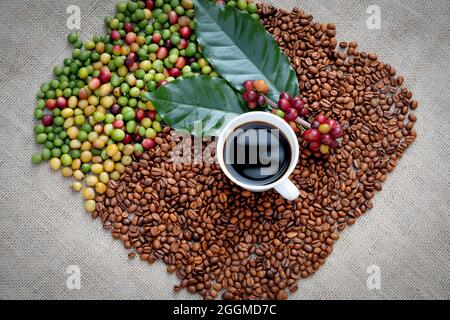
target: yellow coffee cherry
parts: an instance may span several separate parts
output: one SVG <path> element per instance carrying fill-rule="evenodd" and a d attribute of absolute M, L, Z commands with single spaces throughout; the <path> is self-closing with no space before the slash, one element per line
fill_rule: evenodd
<path fill-rule="evenodd" d="M 120 179 L 120 173 L 117 171 L 113 171 L 115 172 L 111 172 L 110 177 L 111 179 L 116 181 Z"/>
<path fill-rule="evenodd" d="M 82 187 L 82 184 L 78 181 L 74 182 L 72 185 L 72 189 L 77 192 L 81 191 Z"/>
<path fill-rule="evenodd" d="M 98 105 L 98 101 L 99 102 L 97 97 L 95 96 L 90 96 L 88 99 L 88 103 L 94 106 Z"/>
<path fill-rule="evenodd" d="M 88 119 L 88 123 L 93 127 L 96 123 L 96 122 L 93 117 L 94 116 L 89 116 Z"/>
<path fill-rule="evenodd" d="M 84 177 L 84 173 L 80 170 L 75 170 L 73 173 L 74 178 L 77 180 L 82 180 Z"/>
<path fill-rule="evenodd" d="M 147 100 L 146 105 L 147 110 L 153 111 L 157 110 L 154 108 L 153 102 L 152 104 L 152 101 L 148 101 Z"/>
<path fill-rule="evenodd" d="M 85 120 L 85 116 L 82 114 L 80 115 L 75 116 L 74 120 L 75 124 L 81 126 L 83 123 L 84 125 Z"/>
<path fill-rule="evenodd" d="M 82 152 L 81 153 L 80 158 L 83 163 L 87 163 L 91 162 L 92 158 L 92 153 L 89 151 L 84 151 Z"/>
<path fill-rule="evenodd" d="M 69 108 L 66 108 L 61 111 L 61 116 L 66 119 L 67 118 L 68 118 L 72 117 L 74 113 L 73 109 Z"/>
<path fill-rule="evenodd" d="M 100 141 L 101 139 L 105 144 L 108 143 L 109 139 L 109 137 L 103 134 L 104 135 L 100 135 L 99 137 Z"/>
<path fill-rule="evenodd" d="M 79 159 L 73 159 L 71 166 L 73 170 L 77 170 L 80 169 L 81 165 L 81 160 Z"/>
<path fill-rule="evenodd" d="M 105 145 L 104 141 L 103 141 L 100 139 L 94 139 L 96 140 L 92 141 L 92 146 L 96 149 L 103 149 L 103 148 Z"/>
<path fill-rule="evenodd" d="M 68 100 L 68 107 L 74 109 L 78 104 L 78 98 L 75 96 L 71 96 Z"/>
<path fill-rule="evenodd" d="M 106 96 L 101 98 L 100 103 L 103 108 L 109 109 L 115 102 L 115 98 L 112 97 L 114 96 Z M 106 111 L 103 111 L 103 113 L 106 113 Z"/>
<path fill-rule="evenodd" d="M 69 127 L 66 131 L 68 137 L 72 140 L 77 138 L 79 131 L 79 129 L 77 127 L 73 126 L 71 127 Z"/>
<path fill-rule="evenodd" d="M 97 132 L 93 131 L 92 131 L 88 133 L 88 139 L 91 143 L 99 137 L 97 136 L 99 136 Z"/>
<path fill-rule="evenodd" d="M 75 149 L 79 149 L 81 146 L 81 142 L 79 140 L 75 139 L 71 140 L 69 144 L 70 148 Z"/>
<path fill-rule="evenodd" d="M 103 161 L 102 157 L 98 155 L 94 156 L 93 156 L 91 161 L 93 162 L 91 163 L 102 163 Z"/>
<path fill-rule="evenodd" d="M 115 162 L 117 162 L 121 160 L 122 154 L 119 150 L 113 157 L 110 158 Z"/>
<path fill-rule="evenodd" d="M 91 167 L 91 171 L 96 174 L 98 174 L 102 173 L 103 169 L 103 168 L 102 164 L 97 163 L 93 163 Z"/>
<path fill-rule="evenodd" d="M 99 178 L 100 182 L 104 183 L 105 185 L 109 180 L 109 176 L 107 172 L 102 172 L 99 174 Z"/>
<path fill-rule="evenodd" d="M 101 42 L 100 42 L 96 44 L 96 51 L 100 54 L 104 52 L 105 50 L 105 43 Z M 102 65 L 100 61 L 97 62 L 100 63 Z M 102 67 L 98 68 L 101 69 L 101 68 Z"/>
<path fill-rule="evenodd" d="M 126 166 L 130 165 L 132 162 L 132 157 L 128 155 L 124 155 L 121 160 L 122 164 Z"/>
<path fill-rule="evenodd" d="M 50 161 L 50 168 L 55 171 L 59 170 L 61 166 L 61 160 L 58 158 L 52 158 Z"/>
<path fill-rule="evenodd" d="M 91 187 L 95 186 L 98 182 L 98 177 L 94 175 L 87 175 L 85 181 L 86 181 L 86 185 L 90 187 Z"/>
<path fill-rule="evenodd" d="M 108 172 L 112 172 L 114 169 L 114 165 L 115 165 L 114 161 L 110 160 L 112 159 L 107 159 L 106 161 L 105 159 L 103 166 L 105 171 Z"/>
<path fill-rule="evenodd" d="M 106 191 L 106 185 L 104 183 L 100 182 L 96 183 L 95 187 L 95 191 L 99 194 L 104 194 Z"/>
<path fill-rule="evenodd" d="M 73 171 L 71 167 L 65 167 L 61 169 L 61 172 L 64 177 L 71 177 L 73 175 Z"/>
<path fill-rule="evenodd" d="M 124 77 L 128 74 L 128 70 L 126 66 L 125 65 L 123 66 L 119 68 L 118 68 L 117 72 L 120 77 Z"/>
<path fill-rule="evenodd" d="M 92 64 L 92 65 L 95 71 L 96 70 L 102 70 L 100 69 L 104 66 L 103 65 L 100 61 L 98 61 Z"/>
<path fill-rule="evenodd" d="M 102 53 L 100 57 L 100 61 L 103 65 L 107 65 L 110 61 L 111 59 L 111 55 L 107 53 Z"/>
<path fill-rule="evenodd" d="M 80 100 L 78 104 L 78 107 L 82 110 L 84 110 L 89 104 L 87 99 L 83 100 Z"/>
<path fill-rule="evenodd" d="M 91 200 L 95 199 L 95 190 L 93 188 L 89 187 L 85 188 L 84 188 L 82 192 L 82 195 L 85 200 Z"/>
<path fill-rule="evenodd" d="M 65 119 L 63 126 L 66 130 L 67 129 L 73 126 L 74 124 L 74 118 L 72 117 Z"/>
<path fill-rule="evenodd" d="M 115 165 L 115 171 L 117 171 L 121 174 L 125 172 L 126 168 L 122 163 L 118 162 Z"/>
<path fill-rule="evenodd" d="M 124 146 L 122 152 L 125 155 L 132 155 L 134 151 L 134 146 L 130 144 L 128 144 Z"/>
<path fill-rule="evenodd" d="M 91 142 L 87 141 L 84 141 L 81 146 L 81 151 L 90 151 L 92 149 L 92 145 Z"/>
<path fill-rule="evenodd" d="M 95 211 L 96 207 L 96 204 L 94 200 L 87 200 L 85 203 L 84 207 L 87 212 L 91 212 Z"/>
<path fill-rule="evenodd" d="M 127 45 L 123 45 L 121 49 L 121 51 L 122 55 L 127 56 L 131 51 L 129 46 Z"/>
<path fill-rule="evenodd" d="M 106 152 L 109 157 L 113 157 L 119 150 L 117 145 L 115 144 L 111 144 L 107 146 L 106 151 Z"/>
<path fill-rule="evenodd" d="M 144 10 L 143 8 L 144 14 L 144 16 L 146 20 L 149 20 L 152 16 L 152 11 L 146 8 Z"/>
<path fill-rule="evenodd" d="M 85 108 L 84 109 L 84 114 L 89 117 L 90 116 L 94 113 L 96 109 L 95 106 L 91 105 L 90 105 Z"/>

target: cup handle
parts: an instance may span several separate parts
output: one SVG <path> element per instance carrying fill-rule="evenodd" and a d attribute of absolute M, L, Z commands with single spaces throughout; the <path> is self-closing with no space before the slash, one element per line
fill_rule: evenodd
<path fill-rule="evenodd" d="M 285 179 L 285 180 L 273 188 L 277 191 L 277 192 L 285 198 L 290 201 L 292 201 L 299 197 L 300 193 L 299 189 L 288 179 Z"/>

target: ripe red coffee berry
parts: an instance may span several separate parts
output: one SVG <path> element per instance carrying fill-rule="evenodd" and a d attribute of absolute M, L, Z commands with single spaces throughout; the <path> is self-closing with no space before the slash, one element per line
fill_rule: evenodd
<path fill-rule="evenodd" d="M 125 38 L 125 42 L 129 45 L 133 44 L 132 43 L 136 42 L 136 38 L 137 38 L 136 34 L 134 32 L 130 32 L 126 34 Z"/>
<path fill-rule="evenodd" d="M 148 150 L 154 148 L 156 145 L 155 141 L 149 138 L 142 140 L 142 145 L 144 149 Z"/>
<path fill-rule="evenodd" d="M 254 89 L 254 81 L 250 80 L 248 80 L 244 82 L 243 87 L 244 87 L 246 91 L 250 91 Z"/>
<path fill-rule="evenodd" d="M 308 129 L 310 130 L 306 130 L 303 135 L 306 141 L 311 142 L 316 142 L 320 141 L 321 137 L 321 136 L 320 132 L 316 129 Z"/>
<path fill-rule="evenodd" d="M 308 115 L 308 110 L 306 108 L 302 108 L 299 112 L 299 116 L 304 117 Z"/>
<path fill-rule="evenodd" d="M 182 49 L 186 49 L 188 45 L 188 41 L 186 39 L 182 38 L 181 38 L 177 48 L 180 50 Z"/>
<path fill-rule="evenodd" d="M 114 45 L 112 50 L 113 54 L 117 56 L 120 55 L 121 55 L 121 46 L 119 45 Z"/>
<path fill-rule="evenodd" d="M 141 109 L 137 109 L 135 112 L 135 117 L 137 122 L 139 123 L 144 119 L 146 114 L 145 115 L 145 111 Z"/>
<path fill-rule="evenodd" d="M 285 99 L 289 101 L 291 100 L 291 96 L 286 92 L 282 92 L 280 95 L 280 99 Z"/>
<path fill-rule="evenodd" d="M 178 22 L 178 16 L 176 12 L 174 11 L 170 11 L 168 14 L 169 23 L 172 25 L 177 24 Z"/>
<path fill-rule="evenodd" d="M 67 101 L 65 97 L 58 97 L 56 101 L 56 104 L 59 109 L 63 109 L 67 107 Z"/>
<path fill-rule="evenodd" d="M 124 140 L 121 142 L 124 144 L 130 144 L 133 140 L 133 139 L 132 135 L 131 135 L 127 133 L 126 134 Z"/>
<path fill-rule="evenodd" d="M 160 47 L 157 52 L 156 55 L 158 59 L 163 60 L 168 56 L 168 51 L 166 47 Z"/>
<path fill-rule="evenodd" d="M 181 76 L 181 72 L 180 69 L 176 68 L 172 68 L 171 70 L 170 68 L 169 75 L 172 77 L 176 78 L 180 76 Z"/>
<path fill-rule="evenodd" d="M 258 96 L 257 101 L 258 106 L 264 106 L 266 103 L 267 102 L 265 97 L 263 96 Z"/>
<path fill-rule="evenodd" d="M 182 27 L 179 32 L 180 32 L 181 37 L 186 38 L 184 39 L 188 39 L 190 36 L 191 35 L 191 31 L 189 27 L 185 26 L 186 27 Z"/>
<path fill-rule="evenodd" d="M 311 142 L 309 145 L 310 150 L 314 152 L 319 152 L 320 150 L 321 143 L 319 142 Z"/>
<path fill-rule="evenodd" d="M 320 124 L 324 124 L 328 122 L 328 119 L 323 115 L 319 115 L 316 119 Z"/>
<path fill-rule="evenodd" d="M 88 99 L 88 92 L 86 88 L 81 88 L 79 94 L 79 98 L 83 100 Z"/>
<path fill-rule="evenodd" d="M 122 120 L 118 119 L 117 119 L 112 122 L 113 126 L 113 127 L 118 129 L 123 127 L 124 126 L 124 122 Z"/>
<path fill-rule="evenodd" d="M 248 100 L 251 101 L 255 101 L 255 103 L 258 97 L 257 93 L 254 91 L 248 91 L 247 96 Z"/>
<path fill-rule="evenodd" d="M 103 83 L 105 83 L 109 82 L 112 76 L 112 74 L 107 66 L 106 66 L 102 68 L 99 74 L 98 79 Z"/>
<path fill-rule="evenodd" d="M 155 120 L 156 116 L 156 112 L 154 111 L 149 111 L 148 110 L 147 115 L 151 120 Z"/>
<path fill-rule="evenodd" d="M 179 69 L 181 70 L 186 64 L 186 59 L 184 57 L 180 56 L 177 60 L 174 66 Z"/>
<path fill-rule="evenodd" d="M 161 40 L 161 34 L 157 33 L 153 35 L 152 38 L 152 42 L 156 44 L 160 44 L 159 43 Z"/>
<path fill-rule="evenodd" d="M 296 97 L 292 99 L 291 104 L 292 108 L 296 109 L 299 113 L 300 112 L 302 108 L 303 110 L 304 104 L 303 99 L 299 97 Z"/>
<path fill-rule="evenodd" d="M 42 120 L 42 124 L 46 127 L 51 126 L 53 123 L 53 117 L 51 115 L 47 114 L 43 116 Z"/>
<path fill-rule="evenodd" d="M 57 107 L 56 100 L 52 99 L 48 99 L 46 102 L 46 108 L 50 110 L 52 110 L 56 108 Z"/>
<path fill-rule="evenodd" d="M 124 30 L 127 34 L 128 33 L 132 32 L 134 28 L 132 24 L 130 22 L 126 22 L 125 24 L 124 22 Z"/>
<path fill-rule="evenodd" d="M 320 123 L 316 120 L 311 124 L 311 128 L 314 129 L 318 129 L 320 125 Z"/>
<path fill-rule="evenodd" d="M 111 39 L 114 41 L 115 41 L 119 40 L 121 36 L 120 37 L 120 33 L 116 30 L 112 30 L 110 34 Z"/>
<path fill-rule="evenodd" d="M 286 110 L 285 116 L 285 120 L 288 121 L 294 121 L 298 116 L 298 111 L 292 108 L 287 111 Z"/>
<path fill-rule="evenodd" d="M 286 112 L 291 109 L 291 105 L 288 99 L 282 98 L 278 101 L 278 105 L 280 109 Z"/>
<path fill-rule="evenodd" d="M 338 124 L 336 127 L 332 128 L 331 127 L 330 133 L 334 138 L 338 138 L 342 137 L 344 132 L 343 131 L 342 127 Z"/>
<path fill-rule="evenodd" d="M 154 0 L 147 0 L 145 3 L 145 7 L 150 10 L 153 10 L 154 8 Z"/>
<path fill-rule="evenodd" d="M 333 143 L 334 139 L 331 135 L 327 134 L 321 136 L 321 143 L 329 146 Z"/>
<path fill-rule="evenodd" d="M 248 96 L 248 93 L 250 92 L 247 91 L 243 93 L 242 96 L 243 100 L 248 103 L 249 101 L 250 103 L 250 100 Z"/>
<path fill-rule="evenodd" d="M 329 125 L 331 129 L 336 127 L 336 126 L 340 124 L 336 121 L 337 120 L 331 119 L 329 120 L 328 121 L 328 125 Z"/>

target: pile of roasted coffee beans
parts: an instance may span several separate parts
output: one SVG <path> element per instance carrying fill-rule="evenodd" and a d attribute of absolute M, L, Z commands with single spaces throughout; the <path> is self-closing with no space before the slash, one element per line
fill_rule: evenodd
<path fill-rule="evenodd" d="M 335 224 L 325 220 L 323 213 L 313 215 L 313 209 L 301 198 L 293 202 L 286 201 L 275 192 L 255 193 L 238 188 L 227 179 L 217 164 L 211 164 L 207 158 L 203 164 L 179 163 L 172 161 L 173 152 L 178 144 L 168 126 L 155 140 L 158 144 L 155 149 L 146 152 L 129 166 L 120 181 L 109 181 L 106 193 L 97 197 L 97 209 L 92 216 L 101 219 L 105 228 L 110 229 L 114 238 L 122 240 L 126 249 L 132 250 L 129 256 L 133 258 L 137 252 L 144 261 L 151 263 L 161 258 L 167 266 L 167 272 L 176 273 L 181 283 L 175 286 L 176 291 L 185 288 L 192 293 L 199 293 L 204 299 L 212 299 L 221 296 L 224 300 L 241 298 L 286 299 L 288 294 L 297 290 L 296 280 L 307 276 L 319 267 L 331 250 L 331 246 L 338 237 Z M 294 174 L 300 174 L 298 168 Z"/>
<path fill-rule="evenodd" d="M 135 158 L 119 181 L 109 180 L 106 192 L 96 197 L 96 209 L 92 215 L 101 219 L 105 228 L 110 229 L 114 238 L 122 240 L 130 258 L 138 254 L 141 259 L 150 263 L 160 258 L 167 266 L 167 270 L 176 274 L 180 281 L 175 290 L 186 289 L 207 299 L 287 299 L 288 293 L 297 291 L 297 280 L 310 276 L 324 263 L 341 231 L 372 207 L 372 200 L 409 145 L 415 140 L 416 134 L 413 128 L 416 117 L 412 111 L 417 108 L 417 101 L 412 99 L 412 93 L 404 85 L 404 78 L 396 75 L 394 67 L 379 61 L 376 55 L 358 51 L 355 42 L 337 44 L 335 25 L 314 22 L 313 17 L 297 9 L 290 12 L 267 5 L 258 5 L 258 11 L 262 22 L 290 58 L 299 78 L 301 92 L 312 123 L 320 115 L 343 124 L 342 142 L 326 157 L 314 158 L 300 134 L 301 157 L 291 179 L 301 190 L 299 200 L 288 202 L 272 191 L 259 194 L 240 189 L 227 180 L 217 165 L 203 164 L 179 164 L 171 162 L 171 155 L 177 143 L 167 127 L 155 139 L 156 147 Z"/>

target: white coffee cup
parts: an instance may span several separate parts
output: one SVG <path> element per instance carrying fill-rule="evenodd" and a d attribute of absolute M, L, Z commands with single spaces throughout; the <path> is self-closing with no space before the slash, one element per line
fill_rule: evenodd
<path fill-rule="evenodd" d="M 216 153 L 221 168 L 227 177 L 237 185 L 252 192 L 261 192 L 274 189 L 288 200 L 295 200 L 299 195 L 299 190 L 289 179 L 297 164 L 299 156 L 299 146 L 296 134 L 287 122 L 272 113 L 256 111 L 243 114 L 231 120 L 225 127 L 218 137 Z M 278 130 L 285 138 L 289 144 L 291 155 L 290 162 L 287 169 L 282 176 L 272 183 L 265 185 L 254 185 L 250 183 L 242 181 L 230 172 L 225 162 L 225 157 L 224 152 L 226 143 L 231 137 L 235 130 L 244 125 L 250 123 L 265 123 Z"/>

